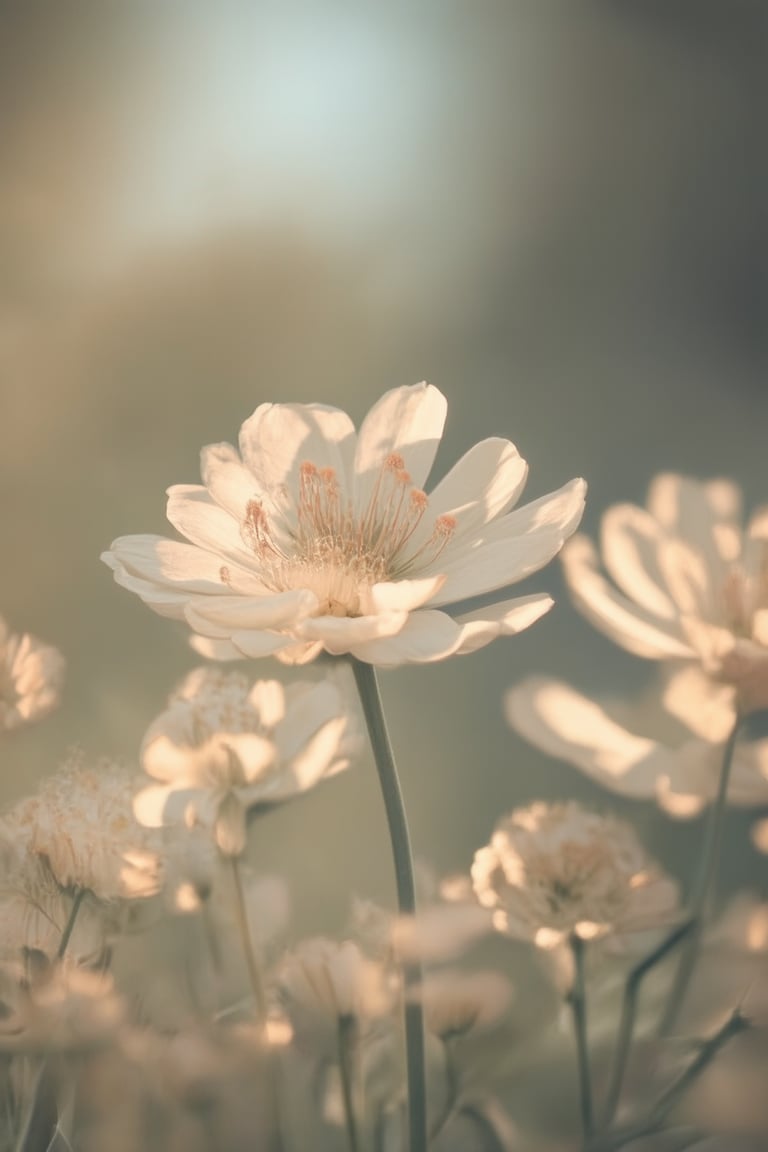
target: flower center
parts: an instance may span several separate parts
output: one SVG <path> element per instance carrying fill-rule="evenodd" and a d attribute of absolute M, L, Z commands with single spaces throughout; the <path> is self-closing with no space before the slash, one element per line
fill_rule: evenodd
<path fill-rule="evenodd" d="M 300 465 L 298 494 L 285 494 L 285 507 L 277 524 L 272 523 L 260 500 L 249 501 L 240 534 L 259 560 L 261 579 L 275 592 L 304 587 L 316 593 L 320 603 L 320 614 L 343 616 L 361 615 L 361 591 L 379 582 L 401 578 L 414 567 L 429 564 L 441 554 L 455 531 L 456 523 L 452 516 L 438 516 L 428 536 L 421 527 L 429 504 L 425 492 L 415 487 L 399 453 L 391 453 L 380 468 L 366 507 L 361 512 L 341 490 L 334 468 L 319 468 L 309 460 Z"/>
<path fill-rule="evenodd" d="M 611 923 L 625 905 L 628 894 L 626 886 L 616 874 L 616 861 L 605 846 L 595 843 L 568 842 L 564 844 L 554 853 L 541 854 L 526 862 L 527 881 L 541 896 L 553 921 L 560 927 L 560 918 L 569 923 L 573 920 L 584 919 L 601 923 Z"/>

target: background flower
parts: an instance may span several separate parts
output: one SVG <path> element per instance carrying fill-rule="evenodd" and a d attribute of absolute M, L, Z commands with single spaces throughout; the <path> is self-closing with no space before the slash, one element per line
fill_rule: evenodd
<path fill-rule="evenodd" d="M 262 404 L 241 427 L 239 453 L 229 444 L 210 445 L 201 452 L 203 486 L 177 485 L 169 489 L 168 518 L 189 544 L 148 536 L 120 537 L 103 556 L 118 581 L 160 614 L 187 621 L 198 637 L 197 650 L 220 659 L 275 654 L 288 661 L 306 662 L 322 650 L 384 665 L 430 661 L 480 648 L 499 635 L 519 632 L 551 607 L 551 598 L 540 595 L 504 601 L 455 619 L 440 609 L 458 601 L 504 588 L 545 566 L 579 524 L 586 487 L 580 479 L 511 513 L 526 480 L 527 466 L 511 442 L 496 438 L 477 443 L 427 497 L 424 488 L 443 430 L 447 401 L 436 388 L 423 384 L 388 391 L 370 411 L 358 433 L 344 411 L 319 405 Z"/>
<path fill-rule="evenodd" d="M 472 868 L 473 885 L 480 904 L 493 910 L 495 927 L 509 935 L 533 940 L 539 945 L 552 947 L 575 929 L 587 938 L 609 931 L 630 931 L 663 923 L 677 906 L 677 886 L 649 860 L 631 825 L 610 816 L 599 815 L 574 802 L 551 804 L 540 802 L 515 810 L 497 824 L 489 845 L 477 851 Z"/>
<path fill-rule="evenodd" d="M 41 718 L 58 705 L 64 670 L 64 659 L 57 649 L 44 643 L 27 633 L 19 634 L 12 633 L 4 619 L 0 616 L 0 729 L 10 730 L 28 722 Z"/>
<path fill-rule="evenodd" d="M 169 707 L 149 726 L 142 745 L 142 763 L 146 772 L 161 782 L 140 790 L 133 805 L 139 820 L 151 828 L 167 823 L 202 824 L 211 828 L 222 852 L 238 856 L 245 844 L 245 825 L 248 813 L 278 805 L 347 767 L 355 741 L 341 694 L 333 682 L 295 683 L 286 688 L 277 681 L 250 681 L 240 674 L 205 667 L 190 674 L 171 699 Z"/>
<path fill-rule="evenodd" d="M 646 658 L 698 661 L 709 674 L 734 686 L 743 709 L 768 706 L 768 508 L 758 509 L 742 530 L 740 489 L 727 479 L 703 483 L 677 474 L 661 474 L 650 485 L 646 510 L 631 504 L 613 505 L 602 517 L 601 555 L 614 586 L 599 572 L 597 551 L 585 535 L 576 537 L 563 555 L 564 572 L 575 603 L 593 624 L 629 651 Z"/>

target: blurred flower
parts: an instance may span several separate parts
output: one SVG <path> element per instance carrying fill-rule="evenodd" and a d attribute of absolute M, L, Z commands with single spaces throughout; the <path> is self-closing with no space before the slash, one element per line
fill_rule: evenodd
<path fill-rule="evenodd" d="M 625 932 L 650 927 L 667 919 L 677 906 L 677 886 L 651 863 L 631 826 L 615 818 L 588 811 L 576 803 L 552 804 L 540 802 L 514 810 L 497 825 L 489 845 L 476 853 L 471 876 L 479 903 L 493 910 L 495 927 L 511 936 L 531 939 L 541 947 L 554 947 L 575 930 L 587 939 L 610 931 Z"/>
<path fill-rule="evenodd" d="M 347 766 L 350 749 L 348 721 L 339 692 L 332 683 L 299 683 L 286 688 L 276 681 L 250 681 L 240 675 L 213 668 L 196 669 L 184 682 L 166 711 L 150 725 L 141 748 L 144 771 L 162 782 L 143 789 L 135 796 L 134 809 L 139 822 L 151 827 L 177 823 L 201 824 L 212 829 L 219 850 L 226 855 L 238 856 L 245 846 L 247 813 L 285 802 Z"/>
<path fill-rule="evenodd" d="M 612 792 L 636 799 L 654 799 L 672 817 L 683 819 L 695 817 L 716 794 L 726 738 L 733 719 L 726 686 L 714 684 L 695 667 L 676 669 L 665 681 L 662 704 L 667 714 L 650 715 L 638 705 L 633 728 L 643 726 L 643 736 L 617 722 L 606 708 L 559 681 L 534 676 L 513 687 L 505 697 L 506 716 L 513 729 L 546 753 L 576 766 Z M 729 804 L 746 807 L 768 805 L 768 739 L 751 739 L 744 735 L 735 746 L 727 798 Z"/>
<path fill-rule="evenodd" d="M 203 486 L 178 485 L 169 489 L 168 519 L 190 544 L 152 536 L 121 536 L 103 556 L 118 581 L 160 614 L 187 622 L 197 635 L 196 648 L 205 655 L 223 659 L 274 654 L 289 662 L 309 661 L 323 649 L 385 666 L 431 661 L 480 648 L 499 635 L 517 633 L 550 608 L 551 598 L 540 594 L 506 601 L 455 618 L 440 610 L 447 605 L 511 585 L 541 568 L 555 555 L 581 519 L 586 485 L 580 479 L 508 515 L 523 488 L 528 468 L 511 442 L 496 437 L 479 443 L 464 456 L 428 497 L 423 489 L 442 435 L 447 401 L 436 388 L 424 384 L 388 391 L 367 415 L 358 435 L 345 412 L 321 405 L 262 404 L 240 428 L 240 454 L 227 443 L 202 449 Z"/>
<path fill-rule="evenodd" d="M 124 1018 L 123 1004 L 115 994 L 110 977 L 81 969 L 53 966 L 19 995 L 15 1011 L 0 1022 L 0 1052 L 33 1054 L 54 1053 L 82 1053 L 112 1042 Z"/>
<path fill-rule="evenodd" d="M 487 909 L 479 907 L 476 902 L 458 901 L 454 903 L 436 903 L 425 907 L 413 916 L 401 916 L 394 920 L 391 931 L 391 937 L 395 955 L 403 964 L 419 960 L 426 963 L 446 960 L 458 956 L 484 935 L 492 931 L 493 926 L 491 917 Z"/>
<path fill-rule="evenodd" d="M 306 940 L 284 957 L 278 973 L 278 984 L 289 1015 L 297 1028 L 309 1024 L 312 1029 L 326 1027 L 329 1022 L 333 1024 L 340 1018 L 352 1016 L 360 1020 L 367 1020 L 387 1014 L 392 1006 L 392 996 L 387 974 L 382 965 L 366 957 L 353 941 L 336 942 L 330 939 L 318 937 Z"/>
<path fill-rule="evenodd" d="M 506 977 L 492 970 L 469 972 L 443 970 L 428 974 L 420 991 L 427 1025 L 432 1032 L 444 1039 L 476 1030 L 483 1030 L 493 1027 L 504 1015 L 512 999 L 512 988 Z"/>
<path fill-rule="evenodd" d="M 118 766 L 104 761 L 98 768 L 89 768 L 75 761 L 44 781 L 36 794 L 21 801 L 3 817 L 4 832 L 23 850 L 42 862 L 61 889 L 89 891 L 101 901 L 147 897 L 159 891 L 161 864 L 154 840 L 134 819 L 132 807 L 135 777 Z"/>
<path fill-rule="evenodd" d="M 64 659 L 57 649 L 43 643 L 29 634 L 13 634 L 4 619 L 0 616 L 0 730 L 9 730 L 42 717 L 58 705 L 64 670 Z"/>
<path fill-rule="evenodd" d="M 629 651 L 649 659 L 696 661 L 712 677 L 732 686 L 742 711 L 768 706 L 768 507 L 757 510 L 743 531 L 741 523 L 741 492 L 731 481 L 717 480 L 704 483 L 673 474 L 658 475 L 650 486 L 646 510 L 630 504 L 615 505 L 604 514 L 602 525 L 602 558 L 616 588 L 600 574 L 596 549 L 586 537 L 578 534 L 563 553 L 565 576 L 576 604 L 595 626 Z"/>

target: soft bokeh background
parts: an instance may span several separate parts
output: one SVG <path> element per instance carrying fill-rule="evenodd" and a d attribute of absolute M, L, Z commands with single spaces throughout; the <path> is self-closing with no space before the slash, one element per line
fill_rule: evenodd
<path fill-rule="evenodd" d="M 583 473 L 590 483 L 587 529 L 611 501 L 642 500 L 649 477 L 660 468 L 734 476 L 753 502 L 768 499 L 766 362 L 764 69 L 768 10 L 762 0 L 580 0 L 325 4 L 0 2 L 0 512 L 3 528 L 0 609 L 12 623 L 60 645 L 70 662 L 65 703 L 55 716 L 6 743 L 0 797 L 11 801 L 56 765 L 70 745 L 131 757 L 172 684 L 194 663 L 182 634 L 114 585 L 98 554 L 123 532 L 164 532 L 164 488 L 196 478 L 199 446 L 235 436 L 242 420 L 263 400 L 317 400 L 346 407 L 358 421 L 384 389 L 428 378 L 449 397 L 449 423 L 435 473 L 486 434 L 509 435 L 531 463 L 530 497 Z M 536 795 L 606 798 L 574 772 L 528 749 L 505 728 L 500 700 L 507 685 L 529 671 L 557 672 L 587 691 L 642 688 L 652 671 L 593 632 L 561 597 L 556 611 L 524 636 L 439 666 L 386 673 L 382 681 L 419 854 L 443 871 L 464 868 L 502 810 Z M 384 898 L 392 890 L 386 833 L 370 761 L 258 827 L 253 861 L 289 874 L 300 918 L 316 929 L 340 922 L 351 890 Z M 625 805 L 661 856 L 684 874 L 701 825 L 673 825 L 647 805 Z M 727 824 L 726 885 L 766 887 L 766 865 L 748 844 L 746 819 L 733 815 Z M 562 592 L 556 565 L 529 585 Z"/>

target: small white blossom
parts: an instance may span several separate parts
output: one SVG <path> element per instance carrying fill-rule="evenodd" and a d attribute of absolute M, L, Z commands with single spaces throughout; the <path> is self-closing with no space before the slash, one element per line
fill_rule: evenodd
<path fill-rule="evenodd" d="M 441 970 L 427 975 L 422 986 L 421 995 L 427 1025 L 432 1032 L 444 1039 L 472 1031 L 489 1029 L 496 1025 L 504 1015 L 512 999 L 512 987 L 505 976 L 492 970 L 484 971 L 464 972 L 456 970 Z"/>
<path fill-rule="evenodd" d="M 350 749 L 349 724 L 339 690 L 331 683 L 300 683 L 285 687 L 276 681 L 250 681 L 242 675 L 214 668 L 194 670 L 173 697 L 167 710 L 150 725 L 142 745 L 142 764 L 146 773 L 161 782 L 142 789 L 135 798 L 134 809 L 139 822 L 150 827 L 180 823 L 210 827 L 220 852 L 237 857 L 245 847 L 247 814 L 283 803 L 348 766 Z"/>
<path fill-rule="evenodd" d="M 600 573 L 597 551 L 586 536 L 576 535 L 562 554 L 565 575 L 575 603 L 595 626 L 629 651 L 649 659 L 695 662 L 714 678 L 729 685 L 742 711 L 768 706 L 768 508 L 758 509 L 743 529 L 741 515 L 741 494 L 737 486 L 724 479 L 704 483 L 672 473 L 657 476 L 650 487 L 646 510 L 631 504 L 615 505 L 603 515 L 601 556 L 613 584 Z"/>
<path fill-rule="evenodd" d="M 168 490 L 167 518 L 188 543 L 151 536 L 121 536 L 103 556 L 118 581 L 160 614 L 187 622 L 196 634 L 197 649 L 220 660 L 274 654 L 290 663 L 311 660 L 323 649 L 334 655 L 350 653 L 362 661 L 384 666 L 433 661 L 482 647 L 499 635 L 519 633 L 552 607 L 549 596 L 535 595 L 501 602 L 455 618 L 444 610 L 448 605 L 514 584 L 547 564 L 578 525 L 583 509 L 585 485 L 581 479 L 512 512 L 526 480 L 527 466 L 511 442 L 495 437 L 473 447 L 428 496 L 424 489 L 443 431 L 447 401 L 435 387 L 424 384 L 390 390 L 370 411 L 358 432 L 344 411 L 316 404 L 262 404 L 241 427 L 239 453 L 229 444 L 208 445 L 201 454 L 203 485 L 177 485 Z"/>
<path fill-rule="evenodd" d="M 58 705 L 64 671 L 64 659 L 59 651 L 28 634 L 13 634 L 4 619 L 0 616 L 0 730 L 9 730 L 43 717 Z"/>
<path fill-rule="evenodd" d="M 493 911 L 495 927 L 511 936 L 532 939 L 540 946 L 553 947 L 575 930 L 585 937 L 650 927 L 667 919 L 677 905 L 677 888 L 650 861 L 630 825 L 615 818 L 588 811 L 575 802 L 552 804 L 540 802 L 514 810 L 496 826 L 490 844 L 476 853 L 471 873 L 479 903 Z"/>
<path fill-rule="evenodd" d="M 132 810 L 135 777 L 118 766 L 105 762 L 95 769 L 73 762 L 45 780 L 35 794 L 21 801 L 4 816 L 3 825 L 9 837 L 28 853 L 43 863 L 56 883 L 63 889 L 88 891 L 101 900 L 147 897 L 156 893 L 160 886 L 160 860 L 151 836 L 138 825 Z"/>
<path fill-rule="evenodd" d="M 334 1021 L 341 1017 L 353 1016 L 362 1020 L 384 1015 L 389 1011 L 392 1001 L 386 970 L 378 963 L 366 957 L 354 941 L 339 942 L 319 937 L 306 940 L 284 958 L 278 974 L 278 983 L 289 1014 L 293 1016 L 297 1013 L 323 1021 Z"/>

